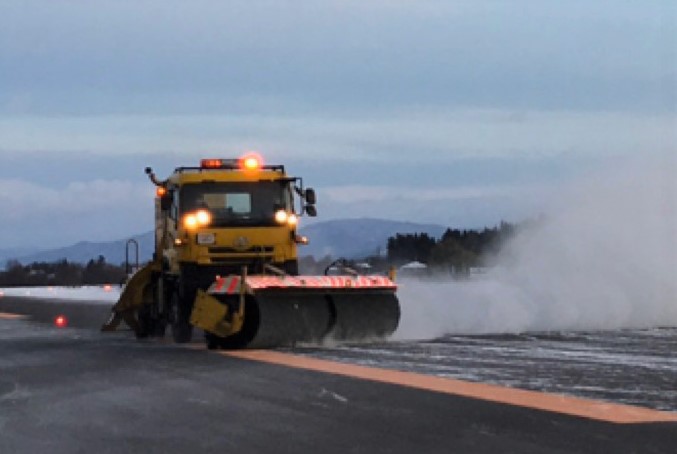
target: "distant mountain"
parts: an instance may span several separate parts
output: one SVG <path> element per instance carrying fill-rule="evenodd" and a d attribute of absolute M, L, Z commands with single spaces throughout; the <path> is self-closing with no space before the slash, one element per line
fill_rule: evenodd
<path fill-rule="evenodd" d="M 35 262 L 53 262 L 65 259 L 70 262 L 81 263 L 86 263 L 92 259 L 97 259 L 100 255 L 104 257 L 108 263 L 117 264 L 125 263 L 125 249 L 128 239 L 124 239 L 107 242 L 80 242 L 73 245 L 61 248 L 39 252 L 28 255 L 18 257 L 18 261 L 25 264 Z M 148 232 L 131 238 L 135 240 L 139 243 L 139 259 L 141 263 L 145 262 L 151 259 L 154 247 L 154 232 Z M 130 247 L 130 261 L 135 261 L 135 253 L 132 247 Z"/>
<path fill-rule="evenodd" d="M 432 224 L 423 224 L 366 218 L 358 219 L 344 219 L 319 222 L 300 229 L 300 233 L 309 238 L 309 245 L 300 247 L 300 256 L 306 256 L 310 255 L 319 258 L 329 255 L 336 258 L 354 258 L 385 253 L 388 238 L 398 233 L 424 233 L 439 238 L 447 228 L 443 226 Z"/>
<path fill-rule="evenodd" d="M 333 257 L 352 258 L 381 253 L 385 253 L 387 238 L 398 233 L 419 233 L 424 232 L 435 237 L 440 237 L 446 228 L 440 225 L 403 222 L 363 218 L 334 220 L 315 223 L 300 229 L 300 233 L 308 237 L 311 244 L 299 248 L 301 256 L 312 256 L 319 258 L 329 255 Z M 70 262 L 85 263 L 92 259 L 97 259 L 101 254 L 108 263 L 119 264 L 125 262 L 125 248 L 128 238 L 109 242 L 81 242 L 67 247 L 26 254 L 7 255 L 5 259 L 14 258 L 25 264 L 36 262 L 53 262 L 65 259 Z M 151 259 L 154 246 L 154 232 L 149 232 L 133 237 L 139 244 L 140 259 L 142 263 Z M 134 261 L 134 255 L 130 248 L 130 259 Z"/>

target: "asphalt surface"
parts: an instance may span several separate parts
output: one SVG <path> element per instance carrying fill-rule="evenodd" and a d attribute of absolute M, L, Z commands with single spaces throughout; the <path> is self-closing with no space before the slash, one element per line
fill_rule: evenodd
<path fill-rule="evenodd" d="M 0 319 L 0 453 L 141 452 L 309 452 L 344 453 L 348 452 L 568 453 L 672 453 L 677 451 L 677 423 L 634 424 L 614 424 L 446 394 L 223 356 L 196 346 L 178 346 L 162 341 L 136 341 L 130 333 L 101 334 L 97 330 L 108 311 L 106 307 L 75 303 L 33 301 L 7 297 L 0 299 L 0 312 L 31 313 L 33 320 Z M 49 323 L 57 313 L 68 313 L 72 328 L 58 330 Z"/>

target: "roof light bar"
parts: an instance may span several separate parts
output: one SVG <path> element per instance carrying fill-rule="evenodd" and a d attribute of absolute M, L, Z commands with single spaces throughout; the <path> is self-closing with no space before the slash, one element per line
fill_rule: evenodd
<path fill-rule="evenodd" d="M 200 168 L 205 169 L 238 169 L 246 171 L 255 171 L 263 168 L 263 160 L 259 154 L 255 153 L 249 153 L 238 159 L 216 159 L 212 158 L 208 159 L 202 159 L 200 162 Z"/>
<path fill-rule="evenodd" d="M 230 168 L 234 166 L 238 161 L 231 159 L 201 159 L 201 168 L 209 169 Z"/>

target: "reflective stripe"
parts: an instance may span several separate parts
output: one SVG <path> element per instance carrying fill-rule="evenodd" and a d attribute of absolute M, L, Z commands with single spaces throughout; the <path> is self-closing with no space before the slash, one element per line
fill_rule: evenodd
<path fill-rule="evenodd" d="M 245 283 L 249 290 L 256 290 L 270 288 L 328 288 L 332 289 L 357 288 L 373 288 L 396 289 L 397 285 L 392 281 L 386 277 L 380 276 L 359 276 L 355 277 L 351 276 L 286 276 L 282 277 L 274 276 L 248 276 Z M 208 292 L 212 294 L 234 294 L 239 292 L 241 279 L 239 276 L 230 276 L 226 278 L 219 278 L 213 283 Z"/>
<path fill-rule="evenodd" d="M 231 281 L 226 292 L 228 294 L 232 294 L 236 292 L 236 290 L 239 290 L 240 277 L 235 277 L 230 279 L 232 280 Z"/>
<path fill-rule="evenodd" d="M 274 288 L 381 288 L 397 288 L 396 284 L 386 277 L 378 276 L 306 276 L 294 277 L 288 276 L 284 277 L 268 276 L 249 276 L 246 280 L 247 286 L 252 289 Z"/>
<path fill-rule="evenodd" d="M 212 285 L 213 289 L 211 289 L 209 290 L 215 293 L 220 293 L 224 285 L 225 281 L 225 279 L 223 278 L 218 278 L 216 282 Z"/>
<path fill-rule="evenodd" d="M 209 287 L 208 293 L 213 294 L 233 294 L 239 291 L 240 276 L 231 276 L 226 278 L 219 278 Z"/>

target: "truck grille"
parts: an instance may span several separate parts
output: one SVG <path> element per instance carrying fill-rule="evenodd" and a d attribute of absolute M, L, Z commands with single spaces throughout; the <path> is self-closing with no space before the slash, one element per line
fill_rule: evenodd
<path fill-rule="evenodd" d="M 270 246 L 259 246 L 245 249 L 236 249 L 232 247 L 212 247 L 208 248 L 209 253 L 212 254 L 264 254 L 268 253 L 269 254 L 274 252 L 274 247 Z"/>

